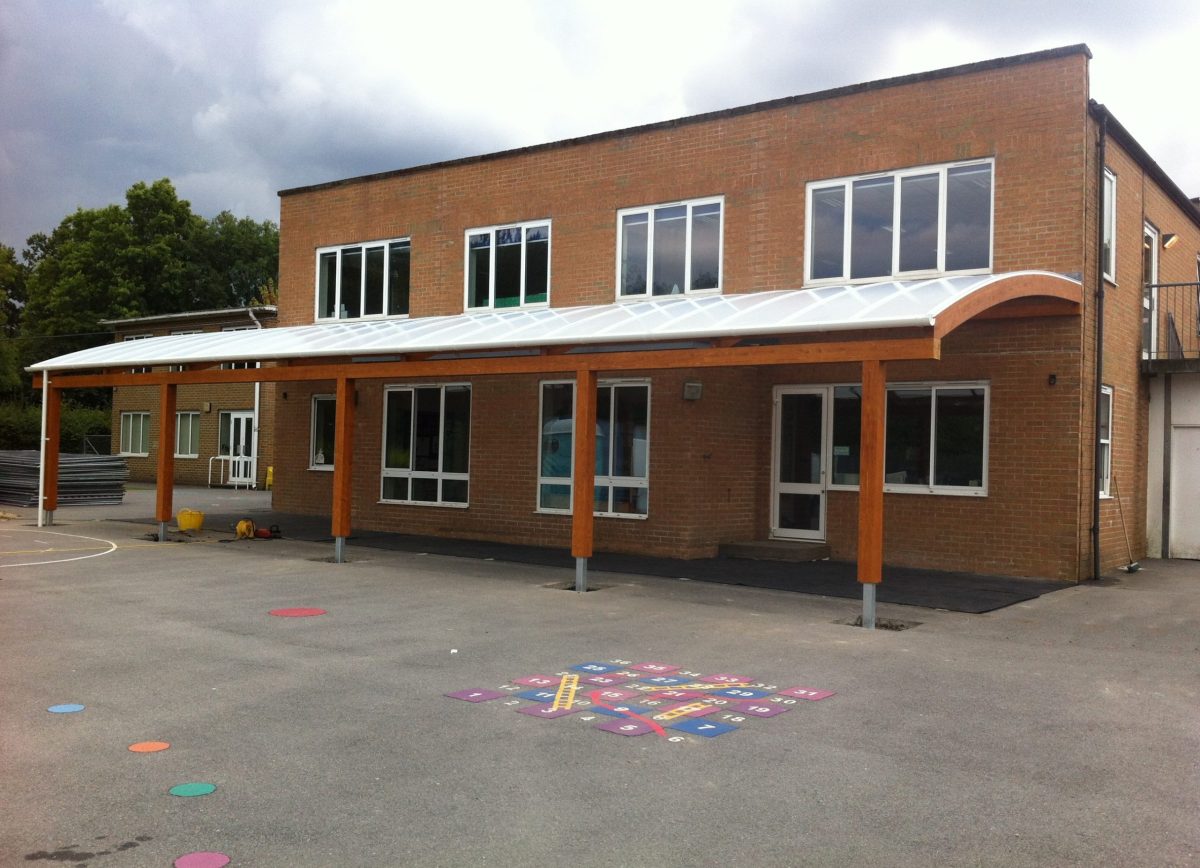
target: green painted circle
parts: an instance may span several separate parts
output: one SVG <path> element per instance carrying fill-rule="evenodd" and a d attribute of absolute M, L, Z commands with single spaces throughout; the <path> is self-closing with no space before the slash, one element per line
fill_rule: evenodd
<path fill-rule="evenodd" d="M 196 782 L 191 782 L 172 787 L 169 791 L 171 795 L 186 797 L 202 796 L 210 794 L 216 790 L 216 786 L 210 783 Z"/>

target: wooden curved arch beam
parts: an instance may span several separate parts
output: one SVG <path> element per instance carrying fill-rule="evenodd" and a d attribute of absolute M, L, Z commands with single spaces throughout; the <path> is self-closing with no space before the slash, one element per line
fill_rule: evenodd
<path fill-rule="evenodd" d="M 1082 305 L 1082 284 L 1069 278 L 1049 273 L 1037 274 L 1023 274 L 999 278 L 951 305 L 934 317 L 934 337 L 941 339 L 967 321 L 976 318 L 1031 316 L 1056 316 L 1079 315 Z M 1018 300 L 1026 303 L 997 310 L 998 306 Z"/>

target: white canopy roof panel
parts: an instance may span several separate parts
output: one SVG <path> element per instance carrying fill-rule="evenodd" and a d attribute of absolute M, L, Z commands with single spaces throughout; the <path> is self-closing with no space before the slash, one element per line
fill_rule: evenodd
<path fill-rule="evenodd" d="M 249 360 L 265 361 L 297 358 L 387 356 L 408 353 L 457 353 L 585 344 L 590 345 L 666 342 L 861 329 L 934 326 L 940 312 L 994 282 L 1015 277 L 1040 275 L 1079 284 L 1077 280 L 1046 272 L 1026 271 L 992 274 L 698 297 L 671 296 L 603 305 L 474 312 L 449 316 L 331 322 L 312 325 L 160 337 L 112 343 L 46 360 L 30 367 L 30 371 L 44 371 Z"/>

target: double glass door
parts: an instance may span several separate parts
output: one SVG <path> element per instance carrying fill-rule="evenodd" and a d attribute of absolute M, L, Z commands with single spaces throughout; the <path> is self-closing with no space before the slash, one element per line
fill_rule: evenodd
<path fill-rule="evenodd" d="M 228 483 L 234 485 L 255 485 L 255 472 L 253 450 L 253 431 L 254 413 L 250 411 L 233 411 L 221 413 L 220 448 L 219 453 L 230 458 Z"/>
<path fill-rule="evenodd" d="M 776 537 L 815 540 L 824 540 L 826 504 L 825 453 L 827 390 L 798 387 L 776 387 L 774 397 L 773 473 L 772 500 L 772 535 Z"/>

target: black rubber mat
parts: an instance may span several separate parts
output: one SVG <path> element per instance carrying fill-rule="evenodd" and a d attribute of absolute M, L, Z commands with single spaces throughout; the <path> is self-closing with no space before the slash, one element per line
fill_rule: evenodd
<path fill-rule="evenodd" d="M 688 560 L 598 552 L 588 563 L 592 571 L 666 577 L 845 598 L 862 598 L 853 562 L 821 561 L 800 563 L 726 558 Z M 1072 586 L 1066 582 L 887 566 L 876 593 L 877 601 L 967 613 L 988 612 Z M 567 549 L 367 531 L 354 531 L 347 544 L 387 550 L 415 552 L 560 567 L 573 572 L 566 580 L 573 581 L 574 560 Z M 279 525 L 284 538 L 332 542 L 329 517 L 268 513 L 250 513 L 259 526 Z M 244 515 L 209 515 L 206 520 L 207 530 L 224 530 Z"/>

